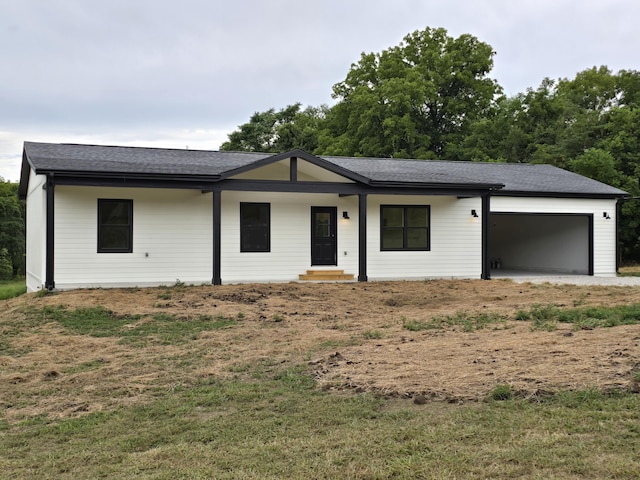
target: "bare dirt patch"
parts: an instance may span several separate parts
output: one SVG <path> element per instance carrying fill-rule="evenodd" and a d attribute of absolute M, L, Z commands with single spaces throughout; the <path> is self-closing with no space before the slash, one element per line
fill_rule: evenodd
<path fill-rule="evenodd" d="M 497 384 L 507 384 L 524 395 L 543 395 L 563 389 L 600 388 L 630 388 L 633 374 L 640 368 L 640 325 L 580 330 L 561 323 L 554 331 L 532 331 L 530 322 L 514 321 L 516 312 L 536 304 L 552 304 L 563 307 L 640 303 L 640 287 L 604 287 L 542 284 L 517 284 L 507 280 L 466 281 L 387 282 L 328 284 L 262 284 L 138 289 L 80 290 L 39 297 L 31 294 L 0 303 L 0 327 L 4 331 L 0 353 L 0 405 L 8 422 L 39 414 L 62 418 L 146 401 L 177 386 L 242 375 L 258 364 L 277 366 L 305 363 L 324 390 L 352 389 L 408 398 L 416 396 L 457 402 L 482 400 Z M 47 305 L 70 308 L 103 306 L 117 314 L 153 315 L 161 312 L 188 321 L 201 315 L 234 317 L 238 323 L 229 328 L 205 331 L 183 345 L 129 345 L 117 337 L 98 338 L 73 334 L 54 321 L 16 332 L 26 308 L 40 309 Z M 501 314 L 508 319 L 467 332 L 460 325 L 412 332 L 403 326 L 407 320 L 419 322 L 458 312 Z"/>

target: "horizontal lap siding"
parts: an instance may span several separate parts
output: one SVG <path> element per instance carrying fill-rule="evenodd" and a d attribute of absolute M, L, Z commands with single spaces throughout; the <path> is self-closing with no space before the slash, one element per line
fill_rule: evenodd
<path fill-rule="evenodd" d="M 604 199 L 568 199 L 546 198 L 510 197 L 492 197 L 491 202 L 491 212 L 516 213 L 576 214 L 592 214 L 594 234 L 593 242 L 594 256 L 594 276 L 614 276 L 616 272 L 616 200 Z M 607 220 L 602 216 L 605 211 L 611 218 Z"/>
<path fill-rule="evenodd" d="M 55 281 L 58 288 L 89 286 L 168 284 L 179 280 L 189 283 L 210 282 L 212 277 L 212 194 L 189 190 L 72 187 L 57 186 L 55 203 Z M 227 192 L 222 192 L 221 231 L 221 276 L 223 283 L 259 281 L 292 281 L 311 267 L 310 220 L 312 206 L 336 207 L 338 216 L 338 265 L 330 268 L 342 269 L 347 273 L 358 275 L 358 197 L 327 194 Z M 369 195 L 367 201 L 367 273 L 370 279 L 414 279 L 444 277 L 479 278 L 482 270 L 482 211 L 480 198 L 461 199 L 442 196 L 391 196 Z M 596 275 L 615 274 L 615 200 L 540 199 L 495 197 L 491 199 L 491 212 L 585 213 L 594 214 L 594 267 Z M 431 205 L 431 250 L 419 252 L 381 252 L 380 247 L 380 208 L 381 204 L 416 205 Z M 97 202 L 98 198 L 132 199 L 134 220 L 133 254 L 97 254 Z M 265 202 L 271 204 L 271 252 L 240 252 L 240 202 Z M 28 226 L 28 266 L 32 271 L 31 288 L 40 288 L 44 274 L 44 216 L 32 213 Z M 36 200 L 44 212 L 44 191 L 41 186 L 30 193 Z M 342 211 L 348 211 L 350 220 L 342 219 Z M 613 218 L 606 220 L 601 215 L 605 211 Z M 476 209 L 479 217 L 471 217 L 471 209 Z"/>
<path fill-rule="evenodd" d="M 368 275 L 372 280 L 381 279 L 411 279 L 434 278 L 480 278 L 482 270 L 482 241 L 481 198 L 458 199 L 454 197 L 400 196 L 388 196 L 370 195 L 368 201 L 367 246 L 368 266 Z M 431 251 L 380 251 L 380 206 L 389 204 L 408 205 L 431 205 Z M 476 218 L 471 215 L 472 208 L 480 215 Z"/>
<path fill-rule="evenodd" d="M 311 206 L 337 207 L 338 217 L 337 228 L 338 246 L 338 265 L 325 267 L 322 269 L 342 269 L 347 273 L 357 274 L 358 259 L 357 244 L 357 197 L 345 197 L 341 198 L 337 195 L 320 194 L 232 192 L 222 192 L 221 232 L 221 276 L 223 283 L 262 281 L 291 281 L 298 280 L 298 275 L 311 268 Z M 264 202 L 270 204 L 271 252 L 240 252 L 240 202 Z M 348 211 L 350 220 L 342 220 L 342 211 Z"/>
<path fill-rule="evenodd" d="M 57 287 L 166 284 L 172 284 L 178 280 L 189 283 L 211 282 L 212 272 L 212 194 L 204 194 L 196 190 L 168 190 L 113 188 L 57 187 L 55 206 L 55 274 Z M 133 199 L 133 253 L 97 253 L 97 202 L 98 198 Z"/>

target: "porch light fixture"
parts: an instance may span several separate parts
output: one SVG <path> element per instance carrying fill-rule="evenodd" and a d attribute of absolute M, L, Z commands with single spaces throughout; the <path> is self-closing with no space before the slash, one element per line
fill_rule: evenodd
<path fill-rule="evenodd" d="M 603 212 L 603 218 L 607 220 L 611 219 L 611 218 L 608 214 L 607 212 Z"/>
<path fill-rule="evenodd" d="M 478 218 L 478 214 L 476 210 L 477 209 L 472 209 L 471 212 L 471 216 L 477 218 Z"/>
<path fill-rule="evenodd" d="M 343 211 L 342 214 L 342 218 L 347 220 L 351 219 L 350 218 L 347 211 Z"/>

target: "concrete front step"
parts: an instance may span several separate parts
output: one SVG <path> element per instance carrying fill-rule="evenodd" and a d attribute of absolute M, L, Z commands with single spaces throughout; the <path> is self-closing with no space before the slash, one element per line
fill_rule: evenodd
<path fill-rule="evenodd" d="M 345 274 L 343 270 L 307 270 L 305 274 L 300 274 L 299 277 L 300 280 L 309 281 L 354 281 L 354 274 Z"/>

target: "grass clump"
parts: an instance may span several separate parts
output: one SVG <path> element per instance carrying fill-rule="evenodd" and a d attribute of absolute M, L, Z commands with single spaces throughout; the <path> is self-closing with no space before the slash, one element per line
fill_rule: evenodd
<path fill-rule="evenodd" d="M 442 327 L 438 325 L 431 321 L 422 321 L 410 319 L 406 319 L 406 317 L 402 317 L 403 328 L 410 331 L 420 331 L 424 330 L 437 329 Z"/>
<path fill-rule="evenodd" d="M 557 327 L 557 317 L 560 310 L 555 305 L 549 304 L 535 304 L 531 306 L 529 310 L 522 310 L 518 311 L 515 318 L 520 321 L 533 321 L 532 330 L 554 331 Z"/>
<path fill-rule="evenodd" d="M 507 384 L 500 384 L 495 386 L 493 390 L 489 394 L 489 399 L 496 401 L 502 401 L 511 400 L 514 398 L 514 394 L 513 390 L 511 386 Z"/>
<path fill-rule="evenodd" d="M 365 330 L 362 335 L 365 339 L 369 340 L 374 339 L 382 339 L 384 335 L 383 334 L 383 333 L 377 330 Z"/>

